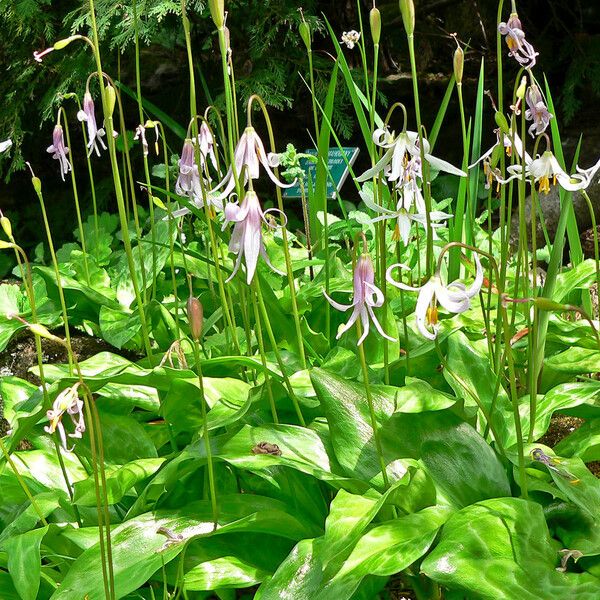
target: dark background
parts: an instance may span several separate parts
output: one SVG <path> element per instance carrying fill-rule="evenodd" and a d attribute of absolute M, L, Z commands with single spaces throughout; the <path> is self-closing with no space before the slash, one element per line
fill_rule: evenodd
<path fill-rule="evenodd" d="M 40 211 L 23 161 L 29 160 L 42 182 L 57 242 L 70 239 L 75 225 L 70 181 L 62 184 L 56 164 L 47 152 L 61 92 L 76 92 L 82 97 L 87 76 L 95 68 L 88 48 L 76 41 L 62 51 L 53 52 L 39 65 L 31 55 L 76 31 L 87 33 L 87 3 L 70 0 L 0 0 L 0 92 L 3 102 L 0 108 L 0 140 L 12 137 L 15 146 L 0 161 L 0 207 L 12 220 L 18 241 L 31 250 L 42 238 Z M 311 146 L 309 131 L 312 121 L 310 94 L 300 76 L 307 77 L 307 59 L 298 31 L 300 3 L 287 0 L 226 1 L 241 115 L 246 97 L 258 91 L 270 107 L 280 150 L 290 141 L 300 149 Z M 582 132 L 584 136 L 582 165 L 587 166 L 600 157 L 600 121 L 597 108 L 600 97 L 600 3 L 596 0 L 528 0 L 517 5 L 526 35 L 540 54 L 535 72 L 540 81 L 545 74 L 550 83 L 568 155 Z M 455 32 L 466 52 L 463 87 L 467 113 L 474 114 L 474 98 L 481 59 L 485 64 L 485 86 L 496 97 L 496 0 L 416 0 L 416 41 L 423 121 L 430 129 L 452 72 L 452 54 L 456 46 L 451 34 Z M 178 0 L 137 0 L 141 44 L 142 94 L 185 128 L 189 113 L 188 70 Z M 379 78 L 379 111 L 385 115 L 385 106 L 399 100 L 412 109 L 412 94 L 406 39 L 396 1 L 379 3 L 383 24 Z M 131 88 L 135 88 L 133 0 L 118 2 L 96 0 L 105 71 Z M 199 110 L 211 103 L 223 107 L 221 68 L 217 40 L 207 6 L 193 0 L 187 4 L 192 27 Z M 333 45 L 325 26 L 325 15 L 339 38 L 344 30 L 359 29 L 357 2 L 308 0 L 301 5 L 313 30 L 318 97 L 323 98 L 331 73 Z M 73 138 L 72 151 L 84 213 L 91 211 L 84 150 L 73 100 L 65 102 Z M 435 153 L 455 163 L 461 163 L 462 149 L 458 104 L 454 96 Z M 363 146 L 341 76 L 336 97 L 335 126 L 345 144 Z M 109 178 L 109 162 L 106 154 L 93 160 L 100 209 L 116 211 Z M 503 45 L 505 89 L 511 90 L 518 69 Z M 487 98 L 483 148 L 492 143 L 494 126 L 491 104 Z M 126 126 L 133 131 L 138 123 L 136 103 L 124 96 Z M 182 141 L 168 131 L 168 141 L 172 151 L 178 155 Z M 358 49 L 344 51 L 350 64 L 360 68 Z M 359 0 L 366 31 L 370 2 Z M 133 149 L 137 172 L 141 174 L 141 149 Z M 502 19 L 508 19 L 511 2 L 505 2 Z M 357 67 L 356 81 L 361 83 L 361 71 Z M 371 51 L 370 37 L 367 32 L 367 51 Z"/>

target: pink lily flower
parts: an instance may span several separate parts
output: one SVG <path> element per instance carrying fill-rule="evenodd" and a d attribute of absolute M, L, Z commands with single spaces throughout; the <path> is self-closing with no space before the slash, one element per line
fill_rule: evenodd
<path fill-rule="evenodd" d="M 53 134 L 53 144 L 47 148 L 47 152 L 52 154 L 52 158 L 57 159 L 59 163 L 61 177 L 64 182 L 65 176 L 72 168 L 67 156 L 69 152 L 69 148 L 65 146 L 62 126 L 58 124 L 54 127 Z"/>
<path fill-rule="evenodd" d="M 324 291 L 324 295 L 330 304 L 336 309 L 344 312 L 353 307 L 353 311 L 347 323 L 339 328 L 336 339 L 338 339 L 353 326 L 360 316 L 362 327 L 362 334 L 356 345 L 361 345 L 368 335 L 370 328 L 370 321 L 372 321 L 377 331 L 385 338 L 391 341 L 397 341 L 384 332 L 372 309 L 381 307 L 385 301 L 383 293 L 374 283 L 374 270 L 372 260 L 368 254 L 363 253 L 358 260 L 354 269 L 353 282 L 353 302 L 348 305 L 341 304 L 335 301 Z"/>
<path fill-rule="evenodd" d="M 62 445 L 65 451 L 69 452 L 73 450 L 67 447 L 67 436 L 62 420 L 65 413 L 68 414 L 75 428 L 73 433 L 68 434 L 68 437 L 73 438 L 81 439 L 86 429 L 83 414 L 83 401 L 79 399 L 77 391 L 79 383 L 62 391 L 56 398 L 51 409 L 47 411 L 47 417 L 50 421 L 50 425 L 43 427 L 46 432 L 52 434 L 58 430 Z"/>
<path fill-rule="evenodd" d="M 246 279 L 249 286 L 252 281 L 256 270 L 259 254 L 263 258 L 269 267 L 275 272 L 281 275 L 286 275 L 274 267 L 271 262 L 264 246 L 262 228 L 263 224 L 273 228 L 277 228 L 265 217 L 269 213 L 278 213 L 284 216 L 278 209 L 272 208 L 263 212 L 258 197 L 254 191 L 247 191 L 241 205 L 231 202 L 226 204 L 224 210 L 225 220 L 223 230 L 229 222 L 235 223 L 229 244 L 229 250 L 237 255 L 233 271 L 227 281 L 228 282 L 235 276 L 240 268 L 242 257 L 245 261 Z"/>
<path fill-rule="evenodd" d="M 78 120 L 82 122 L 86 122 L 88 137 L 88 141 L 87 145 L 88 149 L 88 157 L 94 150 L 99 157 L 100 155 L 100 150 L 97 143 L 99 143 L 103 150 L 108 149 L 102 139 L 106 134 L 104 128 L 98 128 L 95 115 L 95 106 L 91 95 L 87 90 L 84 95 L 83 104 L 83 110 L 78 111 L 77 116 Z"/>

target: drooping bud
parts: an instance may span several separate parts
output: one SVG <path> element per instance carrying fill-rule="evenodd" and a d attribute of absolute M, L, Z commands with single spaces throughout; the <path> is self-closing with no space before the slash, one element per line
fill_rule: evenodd
<path fill-rule="evenodd" d="M 198 298 L 190 296 L 187 302 L 187 314 L 191 332 L 192 339 L 197 342 L 201 337 L 203 325 L 203 308 L 202 304 Z"/>
<path fill-rule="evenodd" d="M 565 312 L 570 308 L 565 305 L 543 297 L 538 297 L 533 300 L 536 307 L 540 310 L 549 312 L 554 311 L 561 312 Z"/>
<path fill-rule="evenodd" d="M 524 99 L 527 87 L 527 77 L 523 76 L 520 83 L 519 87 L 517 88 L 516 95 L 518 99 L 522 100 Z"/>
<path fill-rule="evenodd" d="M 224 0 L 210 0 L 208 2 L 211 15 L 217 29 L 222 29 L 225 21 Z"/>
<path fill-rule="evenodd" d="M 464 63 L 464 52 L 460 46 L 458 46 L 454 53 L 453 59 L 453 63 L 454 73 L 457 85 L 461 85 L 462 83 Z"/>
<path fill-rule="evenodd" d="M 106 107 L 108 112 L 108 116 L 112 116 L 115 107 L 116 101 L 116 91 L 112 85 L 108 84 L 105 89 Z"/>
<path fill-rule="evenodd" d="M 0 240 L 0 250 L 8 249 L 13 248 L 15 247 L 13 243 L 4 241 L 5 240 Z"/>
<path fill-rule="evenodd" d="M 380 38 L 381 34 L 381 15 L 379 9 L 373 7 L 370 11 L 369 15 L 369 19 L 370 23 L 371 33 L 374 45 L 379 45 Z"/>
<path fill-rule="evenodd" d="M 0 213 L 0 225 L 2 228 L 4 232 L 9 239 L 11 241 L 15 240 L 14 239 L 12 235 L 12 228 L 11 223 L 8 217 L 4 216 L 4 215 L 1 210 Z"/>
<path fill-rule="evenodd" d="M 64 48 L 68 45 L 73 41 L 75 40 L 82 39 L 83 36 L 79 35 L 75 35 L 67 38 L 62 39 L 56 42 L 53 47 L 56 50 L 60 50 Z"/>
<path fill-rule="evenodd" d="M 400 0 L 400 9 L 405 30 L 408 36 L 412 36 L 414 32 L 415 24 L 415 10 L 413 0 Z"/>
<path fill-rule="evenodd" d="M 510 134 L 510 129 L 508 123 L 504 114 L 498 111 L 497 111 L 494 116 L 496 124 L 500 127 L 501 131 L 506 134 Z"/>
<path fill-rule="evenodd" d="M 35 176 L 33 177 L 32 178 L 32 184 L 36 193 L 39 195 L 42 193 L 42 183 L 40 179 L 36 176 Z"/>

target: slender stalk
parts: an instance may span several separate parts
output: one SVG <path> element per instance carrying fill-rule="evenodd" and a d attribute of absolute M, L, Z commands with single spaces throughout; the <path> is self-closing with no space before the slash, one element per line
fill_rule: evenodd
<path fill-rule="evenodd" d="M 115 141 L 111 133 L 114 129 L 113 125 L 112 108 L 104 86 L 103 72 L 99 47 L 99 39 L 95 13 L 94 0 L 89 0 L 91 24 L 93 35 L 93 48 L 100 87 L 105 125 L 107 133 L 106 138 L 109 151 L 113 181 L 118 208 L 122 237 L 131 279 L 141 324 L 142 334 L 145 350 L 148 358 L 152 358 L 152 351 L 147 322 L 142 298 L 140 293 L 135 262 L 133 258 L 131 242 L 129 234 L 123 191 L 116 150 Z"/>
<path fill-rule="evenodd" d="M 200 356 L 200 348 L 198 340 L 193 340 L 194 357 L 199 386 L 203 425 L 203 435 L 206 455 L 207 457 L 207 465 L 209 484 L 209 488 L 213 520 L 213 525 L 215 531 L 217 529 L 218 521 L 218 510 L 212 450 L 210 442 L 207 415 L 207 404 L 204 387 Z"/>
<path fill-rule="evenodd" d="M 300 423 L 303 427 L 306 425 L 299 403 L 285 369 L 285 365 L 282 360 L 275 338 L 267 311 L 264 302 L 260 288 L 260 284 L 255 281 L 254 286 L 262 318 L 262 322 L 266 328 L 269 339 L 278 364 L 283 376 L 284 382 Z"/>
<path fill-rule="evenodd" d="M 590 215 L 592 230 L 594 250 L 594 257 L 596 269 L 596 292 L 598 297 L 600 297 L 600 255 L 599 251 L 598 228 L 597 228 L 595 212 L 591 201 L 586 191 L 582 189 L 582 194 L 586 202 Z M 600 319 L 600 307 L 597 307 L 599 317 Z"/>

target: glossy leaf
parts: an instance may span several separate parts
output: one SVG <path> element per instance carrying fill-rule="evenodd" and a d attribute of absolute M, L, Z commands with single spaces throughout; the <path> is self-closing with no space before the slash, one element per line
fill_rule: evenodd
<path fill-rule="evenodd" d="M 40 553 L 41 542 L 48 530 L 48 525 L 39 529 L 32 530 L 12 537 L 5 541 L 3 545 L 8 555 L 8 569 L 16 589 L 23 600 L 36 600 L 40 583 L 41 560 Z"/>
<path fill-rule="evenodd" d="M 516 498 L 501 498 L 484 501 L 467 507 L 451 517 L 444 526 L 439 543 L 421 565 L 421 571 L 427 576 L 443 585 L 484 600 L 539 600 L 543 598 L 577 598 L 581 600 L 592 600 L 598 597 L 600 580 L 587 574 L 557 572 L 556 568 L 559 564 L 559 545 L 550 537 L 542 508 L 539 504 Z"/>

